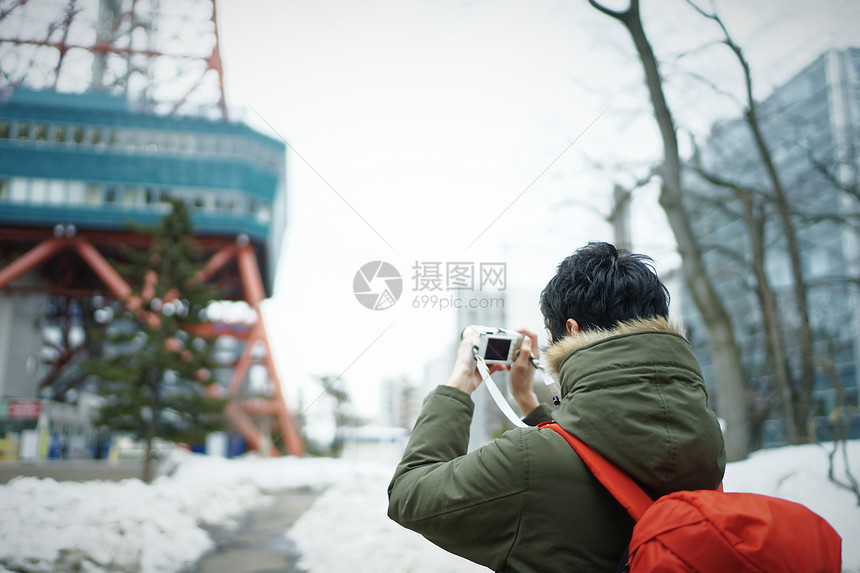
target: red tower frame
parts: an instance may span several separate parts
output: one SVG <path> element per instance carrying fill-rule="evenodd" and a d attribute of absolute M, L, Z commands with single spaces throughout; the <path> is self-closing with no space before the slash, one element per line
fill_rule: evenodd
<path fill-rule="evenodd" d="M 148 110 L 158 113 L 199 115 L 204 110 L 210 110 L 223 120 L 228 117 L 224 86 L 224 76 L 219 44 L 216 0 L 174 0 L 144 4 L 134 0 L 16 0 L 0 10 L 0 88 L 24 85 L 35 88 L 68 92 L 99 91 L 122 93 Z M 204 6 L 209 8 L 209 17 L 188 16 L 197 13 Z"/>
<path fill-rule="evenodd" d="M 20 86 L 66 92 L 102 91 L 124 95 L 138 107 L 155 114 L 192 115 L 228 119 L 215 0 L 176 0 L 145 3 L 134 0 L 13 0 L 0 10 L 0 92 Z M 226 414 L 253 448 L 276 456 L 280 450 L 269 441 L 265 427 L 272 418 L 283 436 L 287 454 L 303 455 L 303 443 L 283 396 L 260 306 L 266 295 L 254 248 L 225 238 L 198 237 L 198 242 L 212 256 L 200 279 L 212 280 L 229 264 L 241 280 L 241 297 L 256 311 L 256 325 L 238 336 L 245 338 L 245 348 L 235 365 L 228 389 Z M 132 234 L 78 229 L 75 236 L 56 236 L 50 228 L 0 227 L 0 250 L 17 257 L 0 271 L 0 289 L 27 289 L 12 282 L 50 260 L 74 254 L 86 264 L 115 298 L 133 309 L 141 303 L 132 297 L 132 288 L 106 259 L 105 250 L 118 243 L 131 244 L 142 239 Z M 264 365 L 273 384 L 273 395 L 267 399 L 242 400 L 242 390 L 254 361 Z M 63 290 L 62 285 L 54 283 L 49 290 Z M 218 332 L 219 324 L 208 326 Z"/>
<path fill-rule="evenodd" d="M 234 368 L 228 389 L 224 392 L 214 385 L 210 387 L 217 396 L 229 398 L 224 412 L 246 440 L 250 448 L 268 455 L 281 455 L 280 451 L 261 427 L 267 419 L 273 419 L 283 437 L 286 454 L 301 456 L 304 452 L 303 443 L 293 418 L 287 407 L 265 326 L 261 305 L 266 295 L 253 246 L 225 240 L 208 239 L 205 243 L 211 256 L 199 279 L 207 282 L 232 261 L 237 267 L 244 299 L 255 312 L 257 320 L 248 331 L 231 331 L 231 335 L 245 339 L 245 346 Z M 126 234 L 96 232 L 57 236 L 44 231 L 0 228 L 0 241 L 6 242 L 12 239 L 17 242 L 23 239 L 22 233 L 39 242 L 0 270 L 0 290 L 10 287 L 15 280 L 67 251 L 73 251 L 107 288 L 112 295 L 132 310 L 141 309 L 141 300 L 133 294 L 133 289 L 100 251 L 97 245 L 114 244 L 122 236 L 124 245 L 134 240 Z M 249 369 L 256 359 L 264 366 L 272 383 L 272 395 L 268 398 L 241 399 L 241 390 L 248 378 Z M 204 324 L 205 334 L 216 335 L 227 325 L 217 323 Z M 255 357 L 255 349 L 262 347 L 261 357 Z M 263 420 L 263 424 L 255 424 L 254 417 Z"/>

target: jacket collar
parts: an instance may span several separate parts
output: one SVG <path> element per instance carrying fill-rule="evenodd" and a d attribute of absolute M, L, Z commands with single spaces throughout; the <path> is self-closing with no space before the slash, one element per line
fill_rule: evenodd
<path fill-rule="evenodd" d="M 613 337 L 644 332 L 662 331 L 683 335 L 683 331 L 678 325 L 670 323 L 666 318 L 658 317 L 646 319 L 635 319 L 621 323 L 611 329 L 598 329 L 580 332 L 567 336 L 556 343 L 551 344 L 544 353 L 543 362 L 548 368 L 551 373 L 558 377 L 563 363 L 572 354 L 577 351 Z"/>

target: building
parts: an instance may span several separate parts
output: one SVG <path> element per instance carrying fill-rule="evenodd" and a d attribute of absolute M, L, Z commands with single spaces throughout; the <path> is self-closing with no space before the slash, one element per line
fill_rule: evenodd
<path fill-rule="evenodd" d="M 204 279 L 219 285 L 226 300 L 245 301 L 257 314 L 256 324 L 212 324 L 216 334 L 235 342 L 219 346 L 234 350 L 234 364 L 219 382 L 223 392 L 237 403 L 229 415 L 250 446 L 267 449 L 255 419 L 276 417 L 288 451 L 298 453 L 302 449 L 281 394 L 258 305 L 271 290 L 286 220 L 285 191 L 286 146 L 283 142 L 260 133 L 240 122 L 191 116 L 176 117 L 135 109 L 124 96 L 95 92 L 73 94 L 17 88 L 0 101 L 0 396 L 7 407 L 14 403 L 19 414 L 13 421 L 0 418 L 0 434 L 34 424 L 51 425 L 42 415 L 53 408 L 22 407 L 22 401 L 45 400 L 76 402 L 80 386 L 71 393 L 64 383 L 75 366 L 72 351 L 66 364 L 61 360 L 85 338 L 86 324 L 112 301 L 125 302 L 132 289 L 109 262 L 124 247 L 141 247 L 147 239 L 135 231 L 135 225 L 152 226 L 164 215 L 169 197 L 181 198 L 191 211 L 198 246 L 209 256 Z M 246 378 L 262 368 L 269 374 L 263 391 L 247 391 Z M 85 423 L 66 423 L 72 434 L 86 431 Z"/>
<path fill-rule="evenodd" d="M 387 426 L 411 430 L 414 425 L 420 410 L 423 397 L 420 393 L 417 383 L 409 379 L 405 374 L 401 375 L 387 378 L 382 381 L 380 389 L 380 410 L 382 418 L 381 422 Z"/>
<path fill-rule="evenodd" d="M 856 282 L 860 274 L 860 240 L 855 226 L 858 210 L 858 150 L 860 130 L 860 49 L 851 48 L 824 53 L 758 105 L 761 124 L 786 194 L 799 240 L 805 281 L 809 286 L 809 312 L 814 331 L 817 366 L 813 410 L 819 439 L 830 439 L 834 431 L 828 417 L 838 405 L 836 386 L 842 385 L 846 402 L 857 405 L 860 350 L 860 309 Z M 753 248 L 745 217 L 750 214 L 761 228 L 765 245 L 765 271 L 775 291 L 783 331 L 788 342 L 788 365 L 795 373 L 799 367 L 796 348 L 797 317 L 790 262 L 785 237 L 772 198 L 773 189 L 746 120 L 740 118 L 717 123 L 700 150 L 700 162 L 706 170 L 736 185 L 735 189 L 714 185 L 691 173 L 685 183 L 691 192 L 688 207 L 705 253 L 705 264 L 734 321 L 735 332 L 751 392 L 751 412 L 755 446 L 784 443 L 787 434 L 781 420 L 766 350 L 761 311 L 754 288 L 755 278 L 749 265 Z M 687 303 L 682 314 L 710 384 L 714 378 L 705 344 L 704 328 L 696 310 Z M 855 418 L 851 433 L 860 437 L 860 420 Z M 741 188 L 748 190 L 749 203 L 741 199 Z M 719 401 L 717 388 L 711 390 Z M 834 373 L 840 384 L 834 385 Z"/>

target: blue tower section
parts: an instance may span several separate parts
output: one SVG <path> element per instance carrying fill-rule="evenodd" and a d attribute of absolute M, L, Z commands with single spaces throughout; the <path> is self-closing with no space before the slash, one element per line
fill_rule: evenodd
<path fill-rule="evenodd" d="M 165 214 L 167 197 L 180 197 L 190 208 L 196 233 L 204 247 L 242 238 L 254 246 L 266 289 L 270 295 L 285 222 L 285 143 L 257 132 L 243 123 L 188 117 L 166 117 L 135 110 L 123 97 L 97 93 L 71 94 L 18 88 L 0 106 L 0 224 L 6 241 L 19 237 L 24 248 L 29 230 L 66 225 L 81 231 L 105 232 L 109 240 L 121 241 L 133 224 L 153 225 Z"/>

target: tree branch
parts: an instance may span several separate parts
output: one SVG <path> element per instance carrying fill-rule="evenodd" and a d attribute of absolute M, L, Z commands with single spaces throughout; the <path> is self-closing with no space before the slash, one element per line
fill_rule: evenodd
<path fill-rule="evenodd" d="M 626 11 L 614 11 L 604 6 L 595 0 L 588 0 L 590 5 L 599 11 L 607 15 L 617 19 L 625 23 L 634 10 L 638 14 L 638 0 L 631 0 L 630 5 Z"/>

